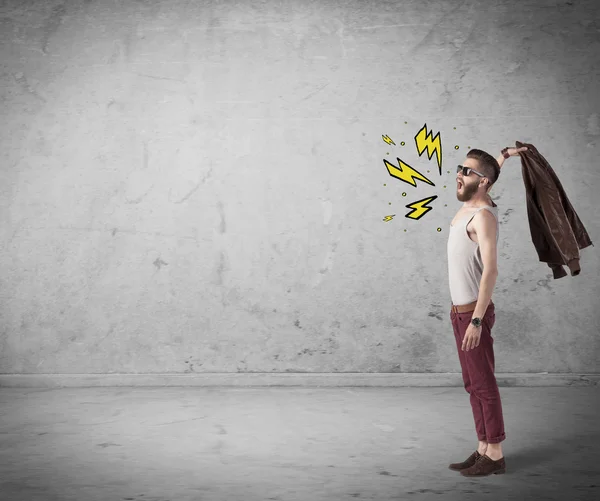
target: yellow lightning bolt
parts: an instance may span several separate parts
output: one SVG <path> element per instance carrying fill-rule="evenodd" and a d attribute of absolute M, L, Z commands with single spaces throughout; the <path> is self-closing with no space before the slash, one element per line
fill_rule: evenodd
<path fill-rule="evenodd" d="M 386 216 L 385 216 L 383 220 L 384 222 L 388 222 L 388 221 L 392 220 L 395 215 L 394 213 L 394 215 Z"/>
<path fill-rule="evenodd" d="M 388 136 L 386 135 L 382 135 L 382 139 L 388 144 L 395 145 L 394 141 Z"/>
<path fill-rule="evenodd" d="M 399 163 L 399 168 L 389 162 L 385 158 L 383 161 L 388 171 L 391 176 L 401 180 L 411 185 L 416 187 L 416 183 L 414 179 L 415 178 L 419 179 L 433 186 L 436 185 L 419 172 L 411 167 L 400 159 L 396 158 Z"/>
<path fill-rule="evenodd" d="M 430 203 L 437 198 L 437 196 L 433 196 L 414 202 L 405 206 L 414 210 L 405 215 L 405 217 L 413 219 L 418 220 L 433 208 L 426 206 Z"/>
<path fill-rule="evenodd" d="M 439 131 L 435 137 L 432 137 L 432 132 L 427 133 L 427 125 L 425 124 L 415 137 L 416 146 L 420 157 L 426 148 L 427 150 L 428 157 L 430 161 L 434 152 L 436 153 L 439 170 L 441 176 L 442 156 L 442 150 L 440 133 Z"/>

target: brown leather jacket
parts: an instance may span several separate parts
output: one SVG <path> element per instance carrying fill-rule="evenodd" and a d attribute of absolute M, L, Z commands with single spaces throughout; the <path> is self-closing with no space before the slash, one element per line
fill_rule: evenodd
<path fill-rule="evenodd" d="M 526 146 L 528 150 L 520 153 L 522 166 L 522 171 L 527 197 L 527 210 L 532 241 L 535 247 L 541 262 L 545 262 L 552 269 L 554 280 L 568 275 L 562 266 L 567 265 L 573 277 L 580 273 L 580 257 L 579 250 L 593 245 L 586 230 L 572 206 L 557 176 L 546 160 L 539 152 L 534 145 L 516 141 L 516 148 Z"/>

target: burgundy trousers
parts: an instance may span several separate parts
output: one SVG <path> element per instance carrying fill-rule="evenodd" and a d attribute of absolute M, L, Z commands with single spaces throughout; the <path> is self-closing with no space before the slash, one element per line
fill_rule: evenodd
<path fill-rule="evenodd" d="M 478 346 L 467 351 L 462 351 L 462 345 L 465 334 L 472 318 L 473 312 L 458 313 L 451 310 L 450 315 L 454 331 L 462 373 L 465 391 L 469 393 L 478 440 L 493 444 L 502 442 L 506 438 L 505 434 L 501 400 L 495 376 L 495 362 L 491 332 L 495 322 L 495 305 L 491 302 L 482 319 L 482 325 L 480 341 Z"/>

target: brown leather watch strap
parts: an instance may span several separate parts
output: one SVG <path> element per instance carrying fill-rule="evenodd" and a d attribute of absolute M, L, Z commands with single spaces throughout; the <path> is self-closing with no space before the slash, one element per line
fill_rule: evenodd
<path fill-rule="evenodd" d="M 508 151 L 508 147 L 505 147 L 505 148 L 501 150 L 501 152 L 505 159 L 508 159 L 510 156 L 507 151 Z"/>

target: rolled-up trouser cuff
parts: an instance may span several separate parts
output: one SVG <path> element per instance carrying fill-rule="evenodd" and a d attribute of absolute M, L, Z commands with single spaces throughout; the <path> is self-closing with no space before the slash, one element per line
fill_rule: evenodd
<path fill-rule="evenodd" d="M 492 438 L 486 440 L 488 444 L 496 444 L 500 443 L 506 439 L 506 437 L 505 432 L 498 437 Z"/>

